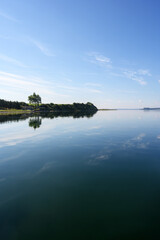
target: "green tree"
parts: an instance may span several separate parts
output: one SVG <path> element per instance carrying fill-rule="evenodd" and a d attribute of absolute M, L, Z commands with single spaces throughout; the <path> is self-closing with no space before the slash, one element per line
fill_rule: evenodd
<path fill-rule="evenodd" d="M 38 94 L 34 93 L 33 94 L 33 95 L 28 96 L 28 99 L 29 103 L 34 103 L 32 104 L 39 105 L 41 102 L 41 98 Z"/>

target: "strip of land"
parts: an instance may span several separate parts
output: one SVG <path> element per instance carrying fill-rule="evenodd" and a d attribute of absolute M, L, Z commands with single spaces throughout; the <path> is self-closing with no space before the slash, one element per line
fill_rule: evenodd
<path fill-rule="evenodd" d="M 18 114 L 23 113 L 42 112 L 94 112 L 98 111 L 97 107 L 92 104 L 93 103 L 87 102 L 86 104 L 82 103 L 64 104 L 56 104 L 52 103 L 46 104 L 28 104 L 24 102 L 17 102 L 2 100 L 0 98 L 0 114 Z"/>

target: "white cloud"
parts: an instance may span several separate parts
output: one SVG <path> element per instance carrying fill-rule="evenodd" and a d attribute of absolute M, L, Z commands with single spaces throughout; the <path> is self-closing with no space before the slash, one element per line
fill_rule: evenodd
<path fill-rule="evenodd" d="M 67 89 L 65 90 L 73 91 L 80 90 L 80 88 L 71 86 L 61 85 L 57 85 L 58 88 Z"/>
<path fill-rule="evenodd" d="M 115 77 L 123 77 L 124 75 L 122 73 L 110 72 L 110 76 L 111 75 Z"/>
<path fill-rule="evenodd" d="M 138 72 L 139 75 L 151 76 L 151 74 L 149 70 L 145 69 L 139 69 Z"/>
<path fill-rule="evenodd" d="M 136 76 L 131 79 L 135 81 L 136 81 L 141 85 L 146 85 L 148 83 L 145 81 L 144 80 L 142 77 L 138 77 Z"/>
<path fill-rule="evenodd" d="M 96 83 L 88 82 L 84 84 L 86 85 L 84 86 L 89 86 L 100 87 L 103 85 L 101 84 Z"/>
<path fill-rule="evenodd" d="M 114 69 L 116 71 L 114 72 L 110 71 L 109 74 L 113 76 L 122 78 L 125 77 L 129 79 L 133 80 L 137 82 L 141 85 L 146 85 L 147 83 L 147 82 L 144 78 L 144 77 L 147 78 L 152 76 L 149 70 L 147 69 L 141 69 L 141 68 L 137 70 L 132 70 L 126 69 L 126 70 L 113 66 L 112 63 L 111 59 L 105 56 L 100 54 L 100 53 L 95 52 L 91 52 L 87 54 L 89 57 L 88 61 L 89 60 L 92 63 L 96 64 L 103 67 L 110 68 Z"/>
<path fill-rule="evenodd" d="M 103 92 L 99 90 L 86 87 L 77 87 L 71 86 L 61 85 L 57 85 L 58 88 L 60 88 L 70 91 L 72 91 L 77 92 L 75 91 L 79 92 L 83 92 L 85 91 L 88 92 L 97 93 L 101 93 Z"/>
<path fill-rule="evenodd" d="M 2 11 L 0 11 L 0 16 L 4 18 L 14 22 L 18 22 L 19 21 L 15 18 Z"/>
<path fill-rule="evenodd" d="M 38 41 L 29 37 L 28 36 L 28 40 L 41 51 L 44 55 L 52 57 L 53 56 L 55 56 L 45 45 Z"/>
<path fill-rule="evenodd" d="M 89 91 L 95 93 L 102 93 L 102 91 L 95 89 L 86 89 Z"/>
<path fill-rule="evenodd" d="M 115 91 L 117 92 L 129 94 L 136 94 L 137 92 L 138 91 L 128 90 L 119 89 Z"/>
<path fill-rule="evenodd" d="M 136 71 L 133 71 L 127 70 L 123 72 L 124 76 L 132 80 L 136 81 L 141 85 L 146 85 L 147 83 L 144 79 L 142 75 L 144 75 L 144 72 L 143 74 L 138 71 L 140 70 Z"/>
<path fill-rule="evenodd" d="M 11 63 L 20 67 L 28 67 L 26 65 L 19 61 L 15 59 L 2 54 L 0 54 L 0 59 L 7 62 Z"/>
<path fill-rule="evenodd" d="M 89 61 L 92 63 L 97 64 L 104 67 L 110 68 L 112 67 L 111 63 L 112 65 L 111 59 L 107 57 L 96 52 L 92 52 L 87 54 L 89 57 Z"/>
<path fill-rule="evenodd" d="M 103 63 L 111 63 L 111 62 L 110 58 L 100 55 L 95 55 L 96 62 L 97 61 Z"/>

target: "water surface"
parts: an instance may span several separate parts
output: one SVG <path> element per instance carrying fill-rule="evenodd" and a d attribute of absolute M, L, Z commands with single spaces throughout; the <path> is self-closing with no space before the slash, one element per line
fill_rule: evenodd
<path fill-rule="evenodd" d="M 160 233 L 160 111 L 142 111 L 101 111 L 92 116 L 56 116 L 52 115 L 32 116 L 21 115 L 17 116 L 0 116 L 0 240 L 24 240 L 41 239 L 50 240 L 95 239 L 99 240 L 108 239 L 131 239 L 160 239 Z"/>

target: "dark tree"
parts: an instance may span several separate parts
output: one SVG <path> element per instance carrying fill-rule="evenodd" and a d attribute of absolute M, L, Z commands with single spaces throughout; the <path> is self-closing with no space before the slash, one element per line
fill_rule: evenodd
<path fill-rule="evenodd" d="M 38 94 L 34 93 L 33 94 L 33 95 L 28 96 L 28 99 L 29 103 L 35 104 L 38 105 L 41 103 L 41 98 Z"/>

